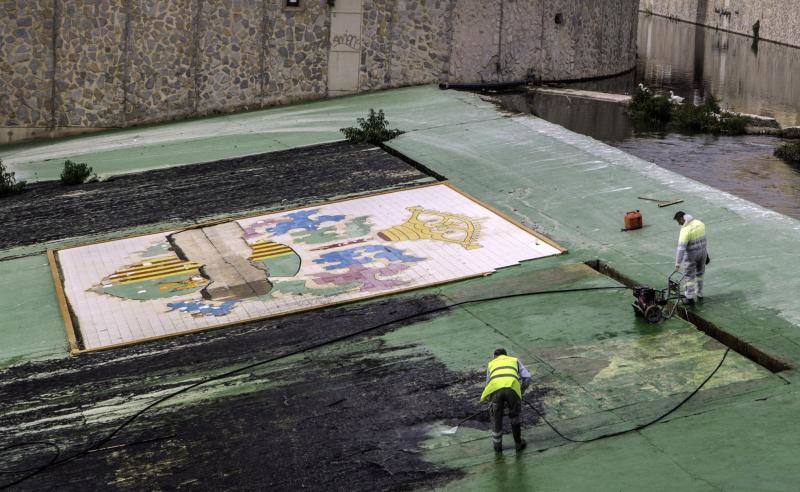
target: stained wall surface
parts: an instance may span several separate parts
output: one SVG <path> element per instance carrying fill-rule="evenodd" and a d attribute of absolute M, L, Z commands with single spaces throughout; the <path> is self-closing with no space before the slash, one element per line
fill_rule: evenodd
<path fill-rule="evenodd" d="M 789 0 L 641 0 L 640 7 L 642 11 L 750 36 L 753 36 L 753 25 L 759 21 L 759 37 L 763 39 L 800 47 L 800 2 Z"/>
<path fill-rule="evenodd" d="M 533 75 L 543 79 L 575 79 L 616 74 L 634 67 L 638 0 L 504 0 L 496 3 L 479 0 L 341 0 L 332 6 L 327 0 L 302 0 L 299 7 L 289 7 L 281 0 L 2 0 L 0 10 L 0 143 L 100 129 L 122 127 L 244 110 L 363 91 L 442 82 L 463 83 L 517 81 Z M 353 83 L 344 88 L 337 84 L 342 71 L 333 37 L 353 52 L 344 78 Z M 347 9 L 360 13 L 360 26 L 332 22 Z"/>
<path fill-rule="evenodd" d="M 541 0 L 490 2 L 478 0 L 457 0 L 453 18 L 453 38 L 450 77 L 460 81 L 476 82 L 525 80 L 529 75 L 545 80 L 580 79 L 619 74 L 635 66 L 638 2 L 627 0 Z"/>

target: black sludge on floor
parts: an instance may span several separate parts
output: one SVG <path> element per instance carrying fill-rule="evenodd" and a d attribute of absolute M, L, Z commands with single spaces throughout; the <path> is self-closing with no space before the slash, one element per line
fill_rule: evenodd
<path fill-rule="evenodd" d="M 59 444 L 65 458 L 96 443 L 146 404 L 194 382 L 263 360 L 277 360 L 192 390 L 142 415 L 113 439 L 75 461 L 44 470 L 19 486 L 25 490 L 152 489 L 184 487 L 205 490 L 283 490 L 298 488 L 317 490 L 379 490 L 429 487 L 459 476 L 460 472 L 430 464 L 421 457 L 428 426 L 438 420 L 452 422 L 477 412 L 483 373 L 454 373 L 428 353 L 411 346 L 390 347 L 376 336 L 423 317 L 387 326 L 380 325 L 419 313 L 440 312 L 447 304 L 435 295 L 389 299 L 246 324 L 230 328 L 77 357 L 22 364 L 0 371 L 0 392 L 14 405 L 0 419 L 0 427 L 21 430 L 2 444 L 25 441 L 51 441 Z M 16 470 L 48 462 L 51 451 L 42 445 L 15 449 L 14 460 L 3 465 Z M 0 486 L 17 477 L 3 475 Z"/>
<path fill-rule="evenodd" d="M 105 181 L 69 187 L 54 181 L 31 184 L 24 193 L 0 200 L 0 249 L 86 235 L 100 234 L 133 227 L 175 221 L 201 220 L 205 217 L 269 208 L 283 209 L 311 204 L 342 196 L 406 187 L 426 178 L 420 171 L 377 147 L 342 142 L 264 154 L 117 176 Z"/>

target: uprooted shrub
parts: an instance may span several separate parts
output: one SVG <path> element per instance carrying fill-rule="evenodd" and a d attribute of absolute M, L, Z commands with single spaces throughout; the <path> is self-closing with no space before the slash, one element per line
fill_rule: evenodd
<path fill-rule="evenodd" d="M 96 179 L 96 175 L 93 177 L 93 168 L 84 163 L 76 163 L 70 160 L 64 161 L 64 166 L 60 176 L 61 183 L 67 185 L 76 185 L 84 183 L 88 178 Z"/>
<path fill-rule="evenodd" d="M 688 133 L 704 133 L 738 135 L 745 133 L 746 120 L 740 116 L 721 110 L 718 99 L 710 94 L 706 97 L 703 103 L 697 106 L 691 103 L 675 104 L 665 96 L 653 93 L 650 89 L 639 87 L 633 94 L 629 109 L 634 126 L 639 130 L 673 130 Z"/>
<path fill-rule="evenodd" d="M 378 144 L 385 141 L 390 140 L 403 133 L 400 129 L 388 129 L 388 122 L 382 109 L 378 111 L 370 108 L 368 118 L 357 118 L 357 123 L 358 127 L 347 127 L 340 130 L 349 141 L 353 143 L 363 143 Z"/>
<path fill-rule="evenodd" d="M 789 162 L 800 164 L 800 142 L 794 142 L 790 143 L 786 143 L 777 148 L 774 152 L 775 156 Z"/>
<path fill-rule="evenodd" d="M 26 181 L 16 181 L 14 172 L 7 171 L 4 165 L 0 159 L 0 197 L 4 197 L 10 195 L 22 192 L 26 185 Z"/>

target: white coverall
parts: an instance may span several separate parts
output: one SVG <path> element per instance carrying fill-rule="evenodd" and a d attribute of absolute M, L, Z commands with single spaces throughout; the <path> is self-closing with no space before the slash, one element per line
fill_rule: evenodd
<path fill-rule="evenodd" d="M 684 217 L 684 222 L 680 233 L 676 256 L 676 267 L 682 266 L 685 274 L 685 297 L 690 300 L 703 297 L 703 278 L 707 256 L 707 243 L 704 223 L 687 214 Z"/>

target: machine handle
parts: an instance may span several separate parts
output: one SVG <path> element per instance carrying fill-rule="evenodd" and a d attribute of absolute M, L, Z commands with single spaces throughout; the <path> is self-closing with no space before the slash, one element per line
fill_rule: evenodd
<path fill-rule="evenodd" d="M 685 273 L 680 271 L 673 271 L 668 278 L 668 281 L 674 283 L 679 284 L 684 279 L 685 275 Z M 676 274 L 680 275 L 677 279 L 677 280 L 673 279 L 673 278 Z"/>

